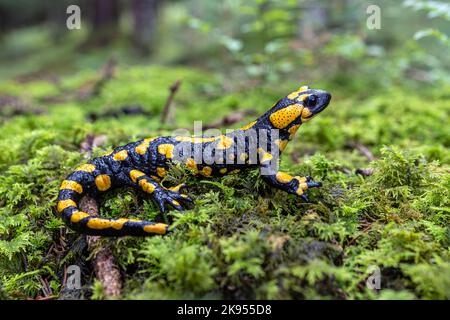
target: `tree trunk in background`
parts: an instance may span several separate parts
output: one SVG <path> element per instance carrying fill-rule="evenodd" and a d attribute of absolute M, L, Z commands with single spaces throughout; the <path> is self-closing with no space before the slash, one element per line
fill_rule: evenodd
<path fill-rule="evenodd" d="M 327 24 L 328 20 L 327 9 L 324 5 L 310 2 L 304 3 L 304 1 L 300 0 L 299 5 L 301 9 L 301 17 L 299 23 L 299 37 L 304 41 L 314 46 L 315 41 L 316 42 L 318 33 L 326 29 Z"/>
<path fill-rule="evenodd" d="M 94 0 L 94 12 L 93 23 L 94 31 L 99 30 L 105 28 L 113 28 L 113 29 L 117 28 L 119 15 L 118 0 Z"/>
<path fill-rule="evenodd" d="M 119 8 L 119 0 L 93 0 L 92 3 L 93 9 L 93 13 L 91 16 L 91 20 L 93 28 L 93 31 L 91 35 L 91 44 L 93 39 L 94 44 L 105 45 L 109 43 L 113 38 L 117 36 L 118 32 Z"/>
<path fill-rule="evenodd" d="M 132 0 L 132 11 L 134 23 L 133 35 L 133 39 L 136 46 L 145 54 L 149 53 L 151 50 L 155 35 L 156 23 L 157 16 L 159 7 L 160 7 L 161 0 Z"/>

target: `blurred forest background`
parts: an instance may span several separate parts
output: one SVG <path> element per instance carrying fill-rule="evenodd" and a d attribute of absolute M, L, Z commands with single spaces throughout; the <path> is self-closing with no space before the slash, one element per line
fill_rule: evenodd
<path fill-rule="evenodd" d="M 131 1 L 108 0 L 82 1 L 12 1 L 2 0 L 0 4 L 1 78 L 12 77 L 32 73 L 68 73 L 87 68 L 97 68 L 113 54 L 124 64 L 148 63 L 170 65 L 188 65 L 221 72 L 225 76 L 236 76 L 240 83 L 270 81 L 275 83 L 286 76 L 304 81 L 311 79 L 334 80 L 337 85 L 351 84 L 362 88 L 385 87 L 398 83 L 433 85 L 443 80 L 448 83 L 449 59 L 448 54 L 449 6 L 446 2 L 409 0 L 401 2 L 344 0 L 332 1 L 250 1 L 228 0 L 219 4 L 206 1 L 135 0 Z M 66 27 L 66 7 L 76 3 L 81 9 L 81 29 L 69 31 Z M 370 4 L 380 7 L 380 29 L 370 30 L 366 24 L 372 12 L 365 12 Z"/>
<path fill-rule="evenodd" d="M 0 0 L 0 295 L 3 299 L 104 298 L 112 296 L 96 273 L 94 253 L 104 247 L 111 251 L 120 274 L 118 295 L 127 298 L 401 299 L 450 299 L 449 119 L 450 103 L 450 3 L 420 0 L 390 1 L 339 0 L 333 1 L 282 0 L 129 0 L 32 1 L 22 0 Z M 281 163 L 287 172 L 309 174 L 324 182 L 324 187 L 311 193 L 311 205 L 270 189 L 252 172 L 202 183 L 175 167 L 167 177 L 169 183 L 185 181 L 197 205 L 185 214 L 171 213 L 166 218 L 157 214 L 155 204 L 130 190 L 121 190 L 103 199 L 100 214 L 111 217 L 132 216 L 160 221 L 176 221 L 177 231 L 168 238 L 101 240 L 93 249 L 84 238 L 67 229 L 53 211 L 59 183 L 77 164 L 127 142 L 154 135 L 169 134 L 174 128 L 191 128 L 194 120 L 202 120 L 205 127 L 236 127 L 252 120 L 277 100 L 302 85 L 328 90 L 333 96 L 329 109 L 301 129 L 298 137 L 290 143 Z M 68 265 L 81 265 L 83 290 L 71 290 L 66 285 Z M 68 5 L 78 5 L 81 10 L 81 29 L 69 30 L 66 25 Z M 374 291 L 364 284 L 374 265 L 381 269 L 382 288 Z M 380 28 L 370 28 L 374 18 L 373 4 L 380 9 Z"/>

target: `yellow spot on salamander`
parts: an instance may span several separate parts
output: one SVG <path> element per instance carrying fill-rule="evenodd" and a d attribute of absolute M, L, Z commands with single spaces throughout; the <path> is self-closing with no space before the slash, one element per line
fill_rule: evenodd
<path fill-rule="evenodd" d="M 154 224 L 150 224 L 143 227 L 143 230 L 148 233 L 164 234 L 166 233 L 166 229 L 168 225 L 160 223 L 156 223 Z"/>
<path fill-rule="evenodd" d="M 125 160 L 128 156 L 128 152 L 127 150 L 123 150 L 118 152 L 113 156 L 114 161 L 115 160 L 120 161 Z"/>
<path fill-rule="evenodd" d="M 61 189 L 67 189 L 75 191 L 80 194 L 84 191 L 83 190 L 82 185 L 74 181 L 66 180 L 64 180 L 61 185 L 60 188 Z"/>
<path fill-rule="evenodd" d="M 91 164 L 83 164 L 79 166 L 74 170 L 79 171 L 91 172 L 95 171 L 96 168 L 95 165 Z"/>
<path fill-rule="evenodd" d="M 203 167 L 203 168 L 200 173 L 204 176 L 208 177 L 210 176 L 212 172 L 212 168 L 208 166 L 207 166 Z"/>
<path fill-rule="evenodd" d="M 287 97 L 289 99 L 293 100 L 297 98 L 299 94 L 296 90 L 295 92 L 290 93 Z"/>
<path fill-rule="evenodd" d="M 243 130 L 243 131 L 247 130 L 251 128 L 255 125 L 257 121 L 252 121 L 254 122 L 251 122 L 248 124 L 240 128 L 239 130 Z"/>
<path fill-rule="evenodd" d="M 110 228 L 112 227 L 112 222 L 113 221 L 102 218 L 91 218 L 87 223 L 87 227 L 91 229 L 95 229 L 98 230 Z"/>
<path fill-rule="evenodd" d="M 310 117 L 312 114 L 312 113 L 309 109 L 305 107 L 302 111 L 301 116 L 302 116 L 302 120 L 303 119 Z"/>
<path fill-rule="evenodd" d="M 160 145 L 159 145 L 157 149 L 158 149 L 158 153 L 159 153 L 169 159 L 173 158 L 173 155 L 174 145 L 170 144 L 162 144 Z"/>
<path fill-rule="evenodd" d="M 172 204 L 179 206 L 180 204 L 178 201 L 174 200 L 172 200 Z"/>
<path fill-rule="evenodd" d="M 273 156 L 269 153 L 264 150 L 265 149 L 259 148 L 257 150 L 259 154 L 261 161 L 262 162 L 268 161 L 272 160 Z"/>
<path fill-rule="evenodd" d="M 72 214 L 70 217 L 70 221 L 73 223 L 76 223 L 85 218 L 90 216 L 90 215 L 86 213 L 81 211 L 78 211 L 73 213 Z"/>
<path fill-rule="evenodd" d="M 278 172 L 276 175 L 276 180 L 281 183 L 290 183 L 288 182 L 292 181 L 293 177 L 290 175 L 282 172 Z"/>
<path fill-rule="evenodd" d="M 301 125 L 295 125 L 291 127 L 288 129 L 289 135 L 290 133 L 289 139 L 293 139 L 292 138 L 298 130 L 300 126 Z"/>
<path fill-rule="evenodd" d="M 276 128 L 281 129 L 286 127 L 300 116 L 302 113 L 303 106 L 300 104 L 294 104 L 279 110 L 273 113 L 269 116 L 270 121 Z"/>
<path fill-rule="evenodd" d="M 249 156 L 248 155 L 247 153 L 241 153 L 239 157 L 241 161 L 243 161 L 247 160 Z"/>
<path fill-rule="evenodd" d="M 144 155 L 146 153 L 151 141 L 152 141 L 156 138 L 149 138 L 145 139 L 136 147 L 135 148 L 136 153 L 141 154 L 139 155 Z"/>
<path fill-rule="evenodd" d="M 223 168 L 218 171 L 222 174 L 225 174 L 227 172 L 227 168 Z"/>
<path fill-rule="evenodd" d="M 108 190 L 111 186 L 111 180 L 109 176 L 104 174 L 102 175 L 98 175 L 95 179 L 95 183 L 97 187 L 100 191 L 104 191 Z"/>
<path fill-rule="evenodd" d="M 296 194 L 301 195 L 305 192 L 303 191 L 309 188 L 308 187 L 306 183 L 299 183 L 299 185 L 296 191 Z"/>
<path fill-rule="evenodd" d="M 155 185 L 149 182 L 144 179 L 143 179 L 139 181 L 139 184 L 141 188 L 142 188 L 144 192 L 149 193 L 153 193 L 156 187 Z"/>
<path fill-rule="evenodd" d="M 157 175 L 160 177 L 164 177 L 167 173 L 166 169 L 162 167 L 158 167 L 157 170 Z"/>
<path fill-rule="evenodd" d="M 131 170 L 130 173 L 130 177 L 135 184 L 137 180 L 140 177 L 145 175 L 146 174 L 138 170 Z"/>
<path fill-rule="evenodd" d="M 62 212 L 65 209 L 69 207 L 75 207 L 78 205 L 72 199 L 68 199 L 66 200 L 60 200 L 57 205 L 57 210 L 58 212 Z"/>
<path fill-rule="evenodd" d="M 226 149 L 230 148 L 233 143 L 233 139 L 223 135 L 219 137 L 221 138 L 220 139 L 217 145 L 217 149 L 221 150 L 222 149 Z"/>
<path fill-rule="evenodd" d="M 298 90 L 298 92 L 301 92 L 299 93 L 309 90 L 309 87 L 307 86 L 301 86 Z"/>
<path fill-rule="evenodd" d="M 262 157 L 261 162 L 264 162 L 272 160 L 273 156 L 269 153 L 264 153 L 264 155 Z"/>
<path fill-rule="evenodd" d="M 298 183 L 303 183 L 303 184 L 307 182 L 307 181 L 306 177 L 293 177 L 298 181 L 300 182 Z"/>
<path fill-rule="evenodd" d="M 309 94 L 300 94 L 303 92 L 309 89 L 308 87 L 302 87 L 297 91 L 295 91 L 291 93 L 286 97 L 291 100 L 303 101 Z"/>
<path fill-rule="evenodd" d="M 168 190 L 170 190 L 174 192 L 179 192 L 180 189 L 186 185 L 183 183 L 180 184 L 177 184 L 179 185 L 173 187 L 169 187 Z"/>
<path fill-rule="evenodd" d="M 111 220 L 110 223 L 111 223 L 111 227 L 117 230 L 118 230 L 122 229 L 125 223 L 129 221 L 130 220 L 125 218 L 121 218 L 116 220 Z"/>
<path fill-rule="evenodd" d="M 278 147 L 279 147 L 280 151 L 284 151 L 285 147 L 286 148 L 288 141 L 289 140 L 285 140 L 277 139 L 275 142 Z"/>
<path fill-rule="evenodd" d="M 131 219 L 121 218 L 122 219 L 112 220 L 101 218 L 91 218 L 87 223 L 87 227 L 98 230 L 110 228 L 114 228 L 114 229 L 118 230 L 122 229 L 125 223 L 129 221 L 131 221 Z M 136 222 L 140 222 L 142 220 L 136 220 Z"/>
<path fill-rule="evenodd" d="M 194 159 L 192 158 L 188 158 L 186 161 L 186 167 L 192 170 L 197 170 L 197 165 Z"/>

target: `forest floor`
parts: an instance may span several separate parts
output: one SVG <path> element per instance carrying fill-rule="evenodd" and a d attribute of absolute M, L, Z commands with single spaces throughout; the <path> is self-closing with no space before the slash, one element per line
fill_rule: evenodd
<path fill-rule="evenodd" d="M 267 186 L 255 170 L 213 179 L 196 178 L 176 166 L 171 169 L 166 179 L 167 184 L 186 182 L 188 192 L 195 200 L 195 207 L 182 213 L 172 211 L 162 217 L 153 202 L 130 189 L 122 189 L 109 193 L 100 200 L 100 214 L 106 217 L 131 217 L 173 223 L 177 230 L 165 237 L 136 238 L 102 238 L 96 247 L 110 249 L 120 271 L 123 298 L 151 299 L 182 298 L 269 299 L 450 299 L 450 167 L 448 115 L 450 110 L 448 90 L 414 91 L 398 86 L 379 92 L 350 95 L 342 88 L 334 89 L 325 82 L 313 85 L 331 92 L 334 98 L 327 110 L 302 127 L 283 155 L 280 167 L 292 174 L 310 175 L 324 186 L 309 192 L 311 204 Z M 93 271 L 92 262 L 96 250 L 89 250 L 86 237 L 69 230 L 55 214 L 54 206 L 60 183 L 75 166 L 120 145 L 143 138 L 169 134 L 176 128 L 191 128 L 195 120 L 224 129 L 242 126 L 267 110 L 276 100 L 306 83 L 287 82 L 275 87 L 262 85 L 249 88 L 227 88 L 221 78 L 204 70 L 192 68 L 149 66 L 124 67 L 119 65 L 111 72 L 82 71 L 61 77 L 36 75 L 0 81 L 0 297 L 41 299 L 62 298 L 107 298 L 100 282 Z M 175 96 L 167 123 L 161 124 L 160 117 L 172 84 L 178 80 L 183 81 Z M 66 287 L 67 269 L 71 264 L 81 267 L 81 290 L 71 290 Z M 366 280 L 379 271 L 380 290 L 368 288 Z"/>

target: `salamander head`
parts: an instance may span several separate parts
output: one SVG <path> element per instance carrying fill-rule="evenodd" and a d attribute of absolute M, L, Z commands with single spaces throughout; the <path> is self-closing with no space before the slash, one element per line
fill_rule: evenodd
<path fill-rule="evenodd" d="M 298 90 L 291 93 L 286 97 L 289 100 L 291 100 L 291 103 L 297 103 L 303 106 L 302 114 L 301 116 L 303 120 L 307 120 L 318 114 L 325 109 L 328 105 L 331 99 L 331 94 L 323 90 L 311 89 L 307 86 L 301 86 Z"/>
<path fill-rule="evenodd" d="M 328 105 L 331 99 L 331 95 L 327 92 L 322 90 L 312 89 L 306 86 L 302 86 L 298 90 L 291 93 L 284 98 L 278 101 L 271 110 L 268 111 L 269 120 L 273 127 L 280 129 L 287 129 L 288 127 L 300 125 L 304 122 L 307 121 L 325 109 Z"/>

